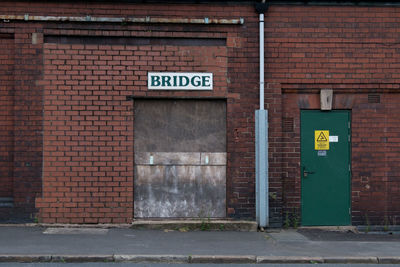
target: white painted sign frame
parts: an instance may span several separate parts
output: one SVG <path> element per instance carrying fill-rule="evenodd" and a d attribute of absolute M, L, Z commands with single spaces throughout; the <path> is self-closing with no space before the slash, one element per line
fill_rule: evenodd
<path fill-rule="evenodd" d="M 149 90 L 213 90 L 213 73 L 191 73 L 185 72 L 181 73 L 177 72 L 148 72 L 148 77 L 147 81 Z"/>

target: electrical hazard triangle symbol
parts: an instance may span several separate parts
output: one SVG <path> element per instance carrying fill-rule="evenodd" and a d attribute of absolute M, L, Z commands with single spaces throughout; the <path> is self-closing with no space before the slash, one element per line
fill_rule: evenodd
<path fill-rule="evenodd" d="M 329 150 L 329 130 L 315 130 L 315 150 Z"/>
<path fill-rule="evenodd" d="M 327 139 L 323 132 L 321 131 L 317 139 L 317 141 L 325 141 L 326 143 Z"/>

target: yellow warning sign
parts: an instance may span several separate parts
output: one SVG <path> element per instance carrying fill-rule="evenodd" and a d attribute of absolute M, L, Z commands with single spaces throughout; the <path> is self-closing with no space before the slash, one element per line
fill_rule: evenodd
<path fill-rule="evenodd" d="M 315 150 L 329 150 L 329 130 L 315 130 Z"/>

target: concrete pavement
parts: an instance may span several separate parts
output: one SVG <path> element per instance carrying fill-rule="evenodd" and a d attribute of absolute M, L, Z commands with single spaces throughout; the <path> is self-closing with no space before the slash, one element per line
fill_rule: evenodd
<path fill-rule="evenodd" d="M 395 263 L 400 264 L 400 232 L 374 234 L 356 233 L 350 231 L 340 232 L 334 232 L 316 229 L 276 230 L 269 232 L 207 231 L 167 230 L 141 230 L 126 228 L 97 228 L 73 227 L 62 228 L 31 226 L 4 226 L 0 226 L 0 262 L 126 262 L 198 263 Z"/>

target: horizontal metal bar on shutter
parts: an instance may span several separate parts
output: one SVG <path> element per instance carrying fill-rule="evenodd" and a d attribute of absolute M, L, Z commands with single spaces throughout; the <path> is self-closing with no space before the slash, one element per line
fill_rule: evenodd
<path fill-rule="evenodd" d="M 205 152 L 136 152 L 135 155 L 135 164 L 138 165 L 226 165 L 227 159 L 226 152 L 211 152 L 213 153 Z"/>

